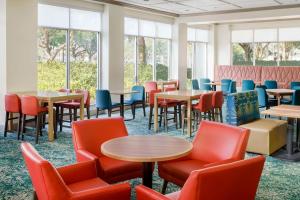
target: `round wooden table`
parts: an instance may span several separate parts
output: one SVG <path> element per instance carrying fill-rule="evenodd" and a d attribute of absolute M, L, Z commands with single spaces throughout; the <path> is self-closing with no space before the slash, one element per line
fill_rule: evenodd
<path fill-rule="evenodd" d="M 159 161 L 164 161 L 176 159 L 184 156 L 190 153 L 192 149 L 193 145 L 189 142 L 181 138 L 168 136 L 157 135 L 153 136 L 129 136 L 118 138 L 113 139 L 106 142 L 101 145 L 101 152 L 105 155 L 112 158 L 120 160 L 135 162 L 143 162 L 143 185 L 152 188 L 152 163 Z"/>

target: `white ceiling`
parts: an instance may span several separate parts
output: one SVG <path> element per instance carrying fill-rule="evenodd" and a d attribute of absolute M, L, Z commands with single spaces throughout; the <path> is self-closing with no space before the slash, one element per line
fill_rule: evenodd
<path fill-rule="evenodd" d="M 113 0 L 118 2 L 136 5 L 144 7 L 172 13 L 181 15 L 184 14 L 189 14 L 210 12 L 221 11 L 225 11 L 245 9 L 254 8 L 271 7 L 278 6 L 278 7 L 287 5 L 298 4 L 300 3 L 300 0 Z"/>

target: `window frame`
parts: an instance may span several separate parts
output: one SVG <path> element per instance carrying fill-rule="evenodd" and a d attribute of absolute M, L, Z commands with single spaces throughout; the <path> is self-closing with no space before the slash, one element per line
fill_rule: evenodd
<path fill-rule="evenodd" d="M 97 76 L 96 89 L 100 89 L 101 88 L 102 66 L 102 52 L 101 54 L 102 46 L 102 28 L 100 27 L 100 31 L 87 30 L 83 29 L 79 29 L 71 28 L 70 23 L 70 15 L 71 9 L 83 10 L 84 11 L 98 12 L 100 15 L 100 21 L 102 21 L 102 12 L 98 11 L 92 11 L 88 9 L 80 8 L 66 7 L 62 6 L 58 6 L 56 7 L 61 7 L 66 8 L 68 9 L 69 17 L 69 21 L 68 28 L 64 28 L 52 26 L 38 26 L 38 28 L 54 29 L 66 31 L 66 60 L 65 64 L 66 70 L 66 77 L 65 84 L 66 82 L 65 88 L 70 89 L 71 78 L 70 73 L 71 75 L 71 69 L 70 58 L 71 60 L 70 53 L 70 35 L 71 31 L 76 31 L 89 32 L 96 33 L 97 35 L 97 62 L 96 60 L 97 68 Z M 57 5 L 52 5 L 40 3 L 42 5 L 43 5 L 55 6 Z M 99 26 L 102 26 L 102 24 L 99 24 Z"/>
<path fill-rule="evenodd" d="M 152 70 L 153 77 L 152 81 L 157 81 L 156 70 L 157 72 L 156 52 L 156 40 L 167 40 L 168 42 L 168 80 L 171 76 L 172 54 L 172 38 L 168 38 L 158 37 L 157 35 L 157 31 L 155 30 L 155 36 L 153 37 L 140 35 L 140 21 L 148 21 L 150 20 L 147 20 L 125 16 L 124 19 L 124 40 L 126 36 L 127 37 L 134 37 L 135 39 L 135 61 L 134 65 L 135 69 L 135 76 L 134 78 L 135 84 L 138 84 L 139 80 L 138 73 L 139 72 L 138 69 L 139 62 L 137 54 L 138 55 L 139 54 L 138 49 L 138 37 L 140 37 L 149 38 L 153 40 L 153 44 L 152 42 L 153 48 L 153 62 L 151 63 L 153 67 Z M 126 34 L 125 31 L 125 19 L 128 18 L 129 18 L 137 20 L 138 24 L 138 34 Z M 157 26 L 157 23 L 167 24 L 169 23 L 166 23 L 155 21 L 149 21 L 155 23 L 154 24 L 156 30 Z M 171 34 L 173 34 L 172 31 Z"/>

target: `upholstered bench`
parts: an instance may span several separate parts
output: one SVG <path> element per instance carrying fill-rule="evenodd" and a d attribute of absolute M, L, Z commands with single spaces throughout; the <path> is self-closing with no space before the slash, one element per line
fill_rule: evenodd
<path fill-rule="evenodd" d="M 227 96 L 227 111 L 226 120 L 229 124 L 238 126 L 250 129 L 250 135 L 247 147 L 247 151 L 257 153 L 269 155 L 286 145 L 287 122 L 282 120 L 266 119 L 261 119 L 260 117 L 258 105 L 258 100 L 256 91 L 249 91 L 247 92 L 243 92 L 231 94 Z"/>

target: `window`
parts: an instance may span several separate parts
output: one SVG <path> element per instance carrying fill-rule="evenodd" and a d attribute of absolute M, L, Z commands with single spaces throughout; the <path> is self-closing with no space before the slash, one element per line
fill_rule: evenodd
<path fill-rule="evenodd" d="M 207 66 L 207 57 L 208 35 L 208 30 L 196 29 L 192 28 L 188 28 L 188 32 L 187 59 L 187 87 L 191 89 L 191 79 L 196 79 L 208 77 L 207 76 L 208 71 Z"/>
<path fill-rule="evenodd" d="M 38 18 L 39 29 L 38 30 L 38 90 L 57 90 L 61 88 L 80 89 L 85 89 L 90 91 L 93 100 L 95 97 L 95 91 L 99 84 L 99 79 L 98 72 L 100 60 L 100 54 L 99 49 L 100 41 L 101 13 L 89 11 L 39 4 L 38 9 L 39 13 Z"/>
<path fill-rule="evenodd" d="M 155 80 L 168 80 L 169 72 L 171 49 L 172 28 L 170 24 L 167 24 L 144 20 L 141 20 L 133 18 L 127 18 L 127 16 L 124 20 L 124 33 L 125 31 L 124 41 L 124 89 L 130 89 L 134 85 L 138 84 L 143 86 L 145 82 Z"/>
<path fill-rule="evenodd" d="M 300 28 L 292 27 L 294 28 L 273 28 L 265 29 L 243 30 L 236 30 L 232 31 L 232 61 L 233 65 L 245 65 L 268 66 L 300 66 Z"/>

